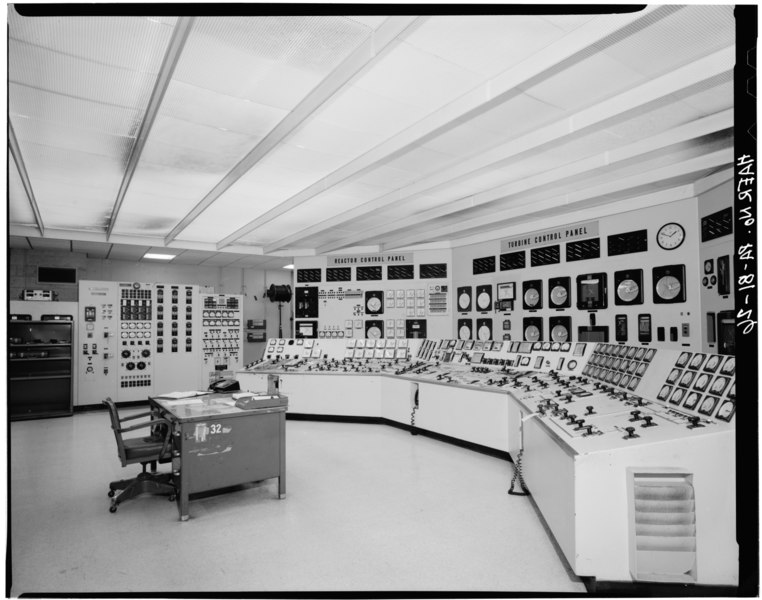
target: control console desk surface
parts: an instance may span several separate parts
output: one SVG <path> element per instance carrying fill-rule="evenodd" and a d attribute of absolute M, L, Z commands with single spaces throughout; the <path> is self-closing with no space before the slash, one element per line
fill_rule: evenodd
<path fill-rule="evenodd" d="M 253 398 L 244 394 L 208 394 L 200 397 L 176 399 L 154 397 L 149 400 L 172 424 L 172 468 L 178 490 L 177 501 L 181 521 L 189 519 L 189 498 L 191 494 L 224 488 L 275 477 L 279 479 L 278 497 L 285 498 L 285 415 L 289 398 L 283 395 L 256 394 Z"/>

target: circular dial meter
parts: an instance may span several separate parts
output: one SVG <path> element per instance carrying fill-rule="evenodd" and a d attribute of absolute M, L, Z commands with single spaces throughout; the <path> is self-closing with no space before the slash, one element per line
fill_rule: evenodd
<path fill-rule="evenodd" d="M 550 295 L 551 301 L 554 305 L 562 305 L 567 301 L 568 297 L 568 291 L 564 286 L 560 285 L 556 285 L 551 291 Z"/>
<path fill-rule="evenodd" d="M 534 325 L 529 325 L 524 332 L 525 338 L 527 341 L 534 342 L 538 341 L 540 337 L 540 332 L 538 328 Z"/>
<path fill-rule="evenodd" d="M 672 300 L 680 294 L 682 287 L 681 282 L 673 276 L 669 275 L 665 275 L 658 280 L 656 284 L 656 292 L 661 299 L 668 300 Z"/>
<path fill-rule="evenodd" d="M 459 330 L 459 339 L 464 340 L 469 339 L 471 336 L 471 328 L 465 325 L 462 325 Z"/>
<path fill-rule="evenodd" d="M 370 326 L 372 327 L 369 327 L 366 334 L 368 339 L 379 339 L 382 337 L 382 333 L 379 327 L 375 326 Z"/>
<path fill-rule="evenodd" d="M 491 298 L 489 294 L 485 292 L 481 292 L 478 296 L 477 303 L 480 309 L 485 310 L 489 307 Z"/>
<path fill-rule="evenodd" d="M 624 302 L 632 302 L 638 297 L 640 289 L 638 283 L 631 279 L 624 279 L 618 284 L 616 292 L 618 297 Z"/>
<path fill-rule="evenodd" d="M 470 304 L 470 295 L 464 292 L 459 295 L 458 304 L 461 310 L 467 310 Z"/>
<path fill-rule="evenodd" d="M 551 339 L 556 342 L 565 342 L 568 338 L 568 332 L 567 328 L 563 325 L 560 324 L 553 327 L 551 331 Z"/>
<path fill-rule="evenodd" d="M 527 306 L 532 307 L 536 306 L 539 302 L 540 298 L 540 294 L 538 290 L 534 288 L 530 288 L 525 291 L 524 297 L 524 301 Z"/>
<path fill-rule="evenodd" d="M 381 300 L 377 297 L 373 297 L 369 298 L 367 303 L 367 307 L 369 311 L 374 313 L 379 311 L 381 307 Z"/>
<path fill-rule="evenodd" d="M 478 332 L 478 336 L 479 340 L 489 340 L 491 334 L 490 330 L 487 326 L 483 325 L 479 328 Z"/>

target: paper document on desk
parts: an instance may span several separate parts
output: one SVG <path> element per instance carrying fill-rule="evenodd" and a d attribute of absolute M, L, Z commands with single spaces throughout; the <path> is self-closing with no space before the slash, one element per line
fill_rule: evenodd
<path fill-rule="evenodd" d="M 241 393 L 234 393 L 232 396 L 235 400 L 252 398 L 258 400 L 272 399 L 274 397 L 270 395 L 260 394 L 249 392 L 243 392 Z"/>
<path fill-rule="evenodd" d="M 166 404 L 170 406 L 189 405 L 202 404 L 204 400 L 197 398 L 182 398 L 184 399 L 167 400 Z"/>
<path fill-rule="evenodd" d="M 203 395 L 211 393 L 207 391 L 175 391 L 168 393 L 161 394 L 156 398 L 169 399 L 177 399 L 192 398 Z"/>

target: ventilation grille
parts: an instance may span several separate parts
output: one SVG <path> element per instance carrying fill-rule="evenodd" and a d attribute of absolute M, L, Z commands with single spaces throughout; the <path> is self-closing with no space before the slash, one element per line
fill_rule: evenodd
<path fill-rule="evenodd" d="M 299 269 L 297 272 L 297 283 L 318 283 L 322 281 L 320 267 L 315 269 Z"/>
<path fill-rule="evenodd" d="M 365 267 L 357 267 L 357 272 L 356 277 L 357 281 L 382 280 L 382 266 L 367 266 Z"/>
<path fill-rule="evenodd" d="M 592 259 L 600 257 L 600 238 L 594 238 L 592 239 L 584 240 L 566 243 L 566 261 L 568 262 Z"/>
<path fill-rule="evenodd" d="M 637 579 L 649 581 L 695 581 L 696 539 L 695 497 L 690 475 L 668 474 L 659 475 L 634 473 L 633 477 L 632 494 L 632 517 L 634 528 L 634 546 L 630 550 L 635 552 L 635 567 L 633 571 Z"/>
<path fill-rule="evenodd" d="M 508 253 L 500 255 L 500 270 L 502 271 L 525 268 L 525 251 L 517 251 L 519 252 Z"/>
<path fill-rule="evenodd" d="M 560 245 L 554 245 L 545 247 L 537 248 L 531 250 L 531 266 L 534 267 L 560 263 Z"/>
<path fill-rule="evenodd" d="M 648 246 L 647 229 L 632 231 L 608 236 L 608 255 L 611 256 L 648 251 Z"/>
<path fill-rule="evenodd" d="M 351 267 L 338 267 L 336 268 L 326 268 L 326 282 L 336 282 L 351 281 Z"/>
<path fill-rule="evenodd" d="M 733 219 L 732 206 L 702 218 L 701 223 L 701 241 L 706 242 L 728 235 L 732 234 L 733 230 L 732 219 Z"/>
<path fill-rule="evenodd" d="M 414 265 L 399 265 L 397 266 L 387 266 L 387 279 L 389 280 L 414 279 Z"/>
<path fill-rule="evenodd" d="M 496 268 L 496 261 L 494 256 L 490 256 L 481 258 L 473 259 L 473 274 L 476 275 L 495 272 Z"/>
<path fill-rule="evenodd" d="M 447 278 L 447 263 L 434 263 L 432 264 L 424 264 L 420 265 L 420 279 Z"/>

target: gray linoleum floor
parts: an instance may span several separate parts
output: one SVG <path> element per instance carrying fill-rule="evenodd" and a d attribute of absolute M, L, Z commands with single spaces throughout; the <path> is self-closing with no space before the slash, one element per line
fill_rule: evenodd
<path fill-rule="evenodd" d="M 506 461 L 383 425 L 297 421 L 287 421 L 287 497 L 279 501 L 275 479 L 190 502 L 191 520 L 180 523 L 175 504 L 162 497 L 145 495 L 123 504 L 115 515 L 108 512 L 107 483 L 136 473 L 140 467 L 121 468 L 106 413 L 98 411 L 65 418 L 15 422 L 10 425 L 10 514 L 12 597 L 24 593 L 222 592 L 227 591 L 426 591 L 585 592 L 583 584 L 569 572 L 529 498 L 507 495 L 513 466 Z"/>

